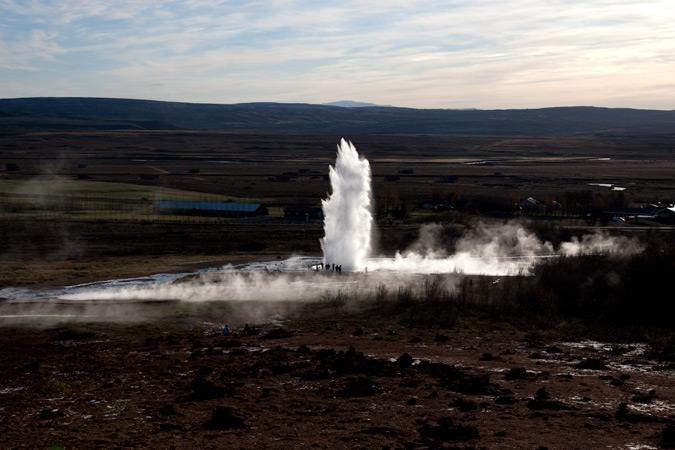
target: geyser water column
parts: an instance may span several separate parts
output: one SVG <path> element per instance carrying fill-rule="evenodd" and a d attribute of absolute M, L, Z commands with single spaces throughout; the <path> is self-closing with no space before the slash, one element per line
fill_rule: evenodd
<path fill-rule="evenodd" d="M 371 250 L 371 230 L 372 224 L 371 201 L 370 166 L 367 160 L 360 157 L 352 143 L 341 139 L 337 152 L 337 157 L 335 167 L 329 166 L 329 174 L 332 192 L 326 200 L 322 200 L 325 236 L 321 241 L 325 264 L 341 265 L 343 270 L 352 271 L 359 271 L 364 269 Z"/>

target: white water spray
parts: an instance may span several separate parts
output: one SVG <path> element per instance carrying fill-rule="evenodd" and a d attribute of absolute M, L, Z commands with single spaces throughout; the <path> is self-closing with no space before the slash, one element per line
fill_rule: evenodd
<path fill-rule="evenodd" d="M 353 144 L 342 139 L 338 148 L 335 167 L 329 166 L 329 176 L 333 192 L 329 196 L 327 200 L 322 200 L 325 236 L 321 241 L 325 264 L 332 264 L 341 265 L 345 271 L 359 271 L 364 269 L 371 252 L 371 231 L 372 227 L 370 169 L 369 162 L 365 159 L 360 157 Z"/>

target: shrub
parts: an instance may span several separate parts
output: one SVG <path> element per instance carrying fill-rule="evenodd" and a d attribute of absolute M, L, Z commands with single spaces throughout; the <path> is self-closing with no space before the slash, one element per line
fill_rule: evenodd
<path fill-rule="evenodd" d="M 410 307 L 413 303 L 415 298 L 412 286 L 408 285 L 409 286 L 399 286 L 398 290 L 397 299 L 397 308 L 406 308 Z"/>
<path fill-rule="evenodd" d="M 379 282 L 374 289 L 373 297 L 375 302 L 377 306 L 382 306 L 387 299 L 389 295 L 389 291 L 387 287 L 383 282 Z"/>
<path fill-rule="evenodd" d="M 322 294 L 322 301 L 327 305 L 334 308 L 343 307 L 346 303 L 348 298 L 348 294 L 343 289 L 339 289 L 336 291 L 327 291 Z"/>

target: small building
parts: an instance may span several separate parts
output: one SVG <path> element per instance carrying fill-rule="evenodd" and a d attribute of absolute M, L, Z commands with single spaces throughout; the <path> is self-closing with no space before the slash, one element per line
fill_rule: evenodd
<path fill-rule="evenodd" d="M 673 206 L 660 209 L 656 214 L 656 220 L 661 223 L 672 225 L 675 225 L 675 207 Z"/>
<path fill-rule="evenodd" d="M 546 206 L 541 202 L 537 200 L 532 197 L 530 197 L 521 201 L 518 205 L 519 209 L 523 211 L 536 212 L 546 212 Z"/>
<path fill-rule="evenodd" d="M 403 174 L 410 175 L 414 174 L 414 170 L 412 169 L 399 169 L 398 172 L 398 174 Z"/>
<path fill-rule="evenodd" d="M 422 207 L 423 209 L 430 210 L 434 212 L 439 212 L 451 210 L 453 209 L 453 206 L 449 204 L 446 202 L 427 202 L 429 203 L 424 203 Z"/>
<path fill-rule="evenodd" d="M 143 174 L 139 175 L 139 177 L 141 180 L 148 181 L 158 180 L 159 178 L 159 174 Z"/>
<path fill-rule="evenodd" d="M 384 181 L 393 182 L 401 181 L 400 180 L 400 176 L 398 175 L 385 175 L 384 177 Z"/>
<path fill-rule="evenodd" d="M 218 217 L 248 217 L 268 215 L 268 209 L 261 204 L 253 203 L 215 202 L 199 201 L 183 201 L 161 200 L 154 204 L 154 211 L 159 214 L 188 215 Z"/>
<path fill-rule="evenodd" d="M 15 163 L 6 163 L 6 170 L 9 171 L 18 171 L 19 169 L 19 165 Z"/>
<path fill-rule="evenodd" d="M 307 221 L 312 220 L 323 220 L 323 211 L 321 207 L 298 205 L 288 205 L 284 210 L 284 216 L 286 219 Z"/>
<path fill-rule="evenodd" d="M 650 206 L 646 207 L 628 208 L 616 207 L 608 208 L 603 211 L 603 215 L 606 219 L 610 220 L 616 217 L 622 218 L 628 220 L 655 220 L 660 209 L 655 206 Z"/>

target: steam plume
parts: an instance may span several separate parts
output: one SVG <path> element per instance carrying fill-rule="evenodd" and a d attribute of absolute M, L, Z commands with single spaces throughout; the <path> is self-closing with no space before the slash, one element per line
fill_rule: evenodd
<path fill-rule="evenodd" d="M 345 271 L 363 270 L 365 262 L 370 255 L 371 247 L 371 231 L 372 223 L 371 204 L 370 169 L 369 162 L 365 159 L 360 157 L 353 144 L 342 139 L 338 148 L 335 167 L 330 166 L 329 175 L 333 191 L 327 200 L 322 201 L 324 216 L 324 226 L 325 236 L 321 241 L 325 264 L 340 264 Z"/>

